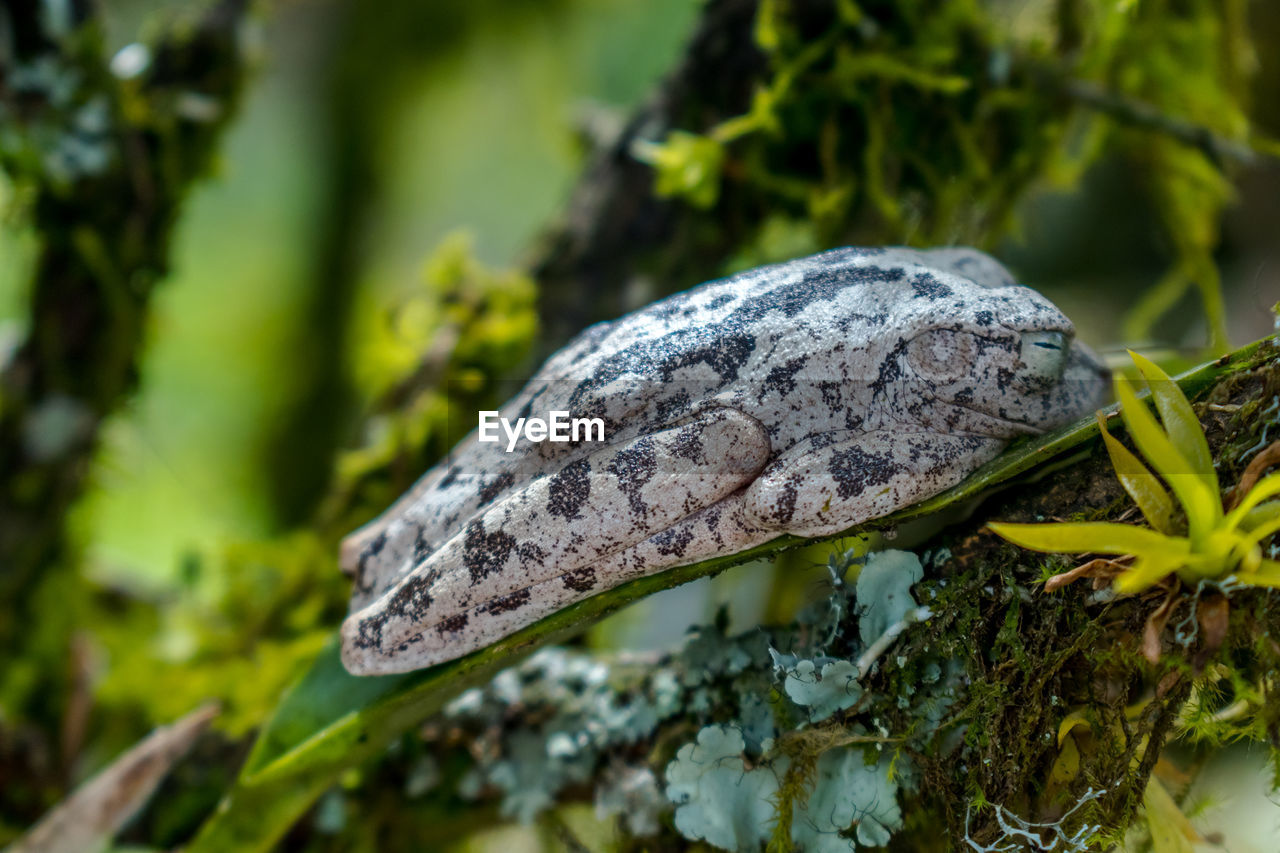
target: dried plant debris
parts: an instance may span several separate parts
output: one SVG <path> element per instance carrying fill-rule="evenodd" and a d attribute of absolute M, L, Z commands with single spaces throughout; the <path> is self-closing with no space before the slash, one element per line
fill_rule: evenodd
<path fill-rule="evenodd" d="M 160 727 L 118 758 L 46 815 L 25 835 L 7 849 L 7 853 L 87 853 L 105 848 L 114 835 L 149 799 L 165 775 L 188 750 L 218 712 L 215 706 L 204 706 L 170 725 Z"/>

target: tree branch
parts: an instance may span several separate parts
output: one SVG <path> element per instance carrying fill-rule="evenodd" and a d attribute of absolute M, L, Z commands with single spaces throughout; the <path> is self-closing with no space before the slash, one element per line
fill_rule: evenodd
<path fill-rule="evenodd" d="M 0 76 L 0 163 L 29 206 L 38 241 L 25 339 L 0 368 L 0 596 L 10 610 L 0 622 L 0 657 L 16 661 L 34 626 L 71 619 L 70 609 L 38 604 L 32 591 L 41 584 L 53 590 L 66 567 L 65 515 L 83 490 L 101 425 L 134 388 L 151 293 L 167 271 L 172 230 L 181 204 L 194 181 L 205 173 L 222 132 L 237 106 L 246 68 L 240 42 L 249 0 L 223 0 L 169 33 L 150 49 L 135 44 L 114 59 L 105 55 L 100 23 L 87 1 L 55 6 L 33 0 L 15 0 L 0 7 Z M 63 667 L 51 665 L 27 694 L 50 711 L 37 717 L 56 720 L 60 691 L 39 689 Z M 47 632 L 65 644 L 70 632 Z M 65 19 L 49 10 L 66 9 Z"/>
<path fill-rule="evenodd" d="M 404 675 L 371 678 L 349 676 L 340 664 L 336 644 L 331 644 L 281 702 L 259 736 L 235 786 L 189 847 L 190 853 L 230 849 L 267 850 L 346 769 L 383 755 L 387 745 L 443 708 L 467 688 L 485 684 L 499 672 L 510 668 L 536 649 L 567 640 L 598 619 L 639 598 L 805 542 L 786 536 L 751 551 L 671 570 L 625 584 L 568 607 L 484 649 L 457 660 Z M 1000 682 L 1000 690 L 983 695 L 1000 701 L 983 713 L 991 741 L 983 747 L 999 751 L 1000 762 L 975 770 L 991 800 L 1014 807 L 1028 794 L 1026 773 L 1041 771 L 1049 747 L 1026 731 L 1042 732 L 1058 707 L 1042 701 L 1047 691 L 1061 689 L 1063 695 L 1088 697 L 1094 685 L 1082 660 L 1101 625 L 1087 596 L 1077 596 L 1065 613 L 1058 605 L 1017 611 L 1041 571 L 1040 562 L 1011 562 L 994 536 L 984 536 L 982 547 L 959 559 L 966 568 L 946 582 L 954 607 L 928 599 L 935 616 L 922 628 L 908 630 L 905 641 L 920 647 L 926 657 L 948 649 L 970 661 L 970 677 L 985 684 Z M 1089 417 L 1062 432 L 1018 446 L 949 492 L 844 534 L 871 528 L 895 528 L 909 520 L 969 506 L 974 497 L 1038 466 L 1047 466 L 1097 439 L 1097 423 Z M 1106 462 L 1099 456 L 1028 486 L 1021 503 L 1016 492 L 1004 505 L 1048 517 L 1062 512 L 1083 494 L 1094 500 L 1110 485 L 1114 502 L 1123 495 Z M 1280 357 L 1274 345 L 1263 342 L 1179 377 L 1184 392 L 1193 397 Z M 947 785 L 951 803 L 964 802 L 970 779 L 951 776 L 958 764 L 943 764 L 930 784 Z M 988 660 L 987 653 L 1009 622 L 1012 607 L 1019 632 L 1002 640 L 1024 663 Z M 1105 624 L 1133 630 L 1140 637 L 1143 614 L 1136 598 L 1123 613 L 1107 610 Z M 1108 748 L 1098 764 L 1108 779 L 1128 778 L 1129 759 Z M 1117 814 L 1130 814 L 1133 780 L 1110 795 Z M 1003 753 L 1014 744 L 1034 753 L 1016 774 Z M 1135 672 L 1127 668 L 1108 675 L 1123 681 Z M 1236 418 L 1238 428 L 1262 429 L 1245 418 Z M 1132 666 L 1146 668 L 1135 645 Z M 772 672 L 772 665 L 756 662 L 756 673 Z M 517 715 L 506 719 L 516 730 L 523 724 Z M 969 521 L 971 531 L 982 523 L 982 517 Z M 1108 709 L 1107 713 L 1123 712 L 1123 703 Z"/>
<path fill-rule="evenodd" d="M 420 729 L 435 762 L 455 769 L 429 793 L 426 803 L 455 810 L 498 801 L 504 817 L 526 821 L 558 804 L 593 798 L 605 811 L 664 835 L 648 842 L 664 850 L 682 842 L 671 826 L 666 784 L 679 757 L 711 726 L 739 731 L 743 746 L 718 758 L 740 776 L 770 767 L 783 779 L 776 799 L 822 797 L 814 768 L 821 755 L 852 745 L 891 755 L 901 783 L 902 811 L 950 816 L 901 830 L 935 835 L 946 828 L 955 847 L 966 837 L 998 849 L 1011 826 L 1076 837 L 1085 823 L 1114 835 L 1132 822 L 1165 744 L 1187 733 L 1221 675 L 1196 683 L 1210 657 L 1244 684 L 1264 679 L 1280 661 L 1280 648 L 1265 641 L 1280 625 L 1265 590 L 1232 592 L 1230 641 L 1219 649 L 1209 638 L 1166 638 L 1160 662 L 1150 667 L 1141 654 L 1142 624 L 1164 593 L 1100 600 L 1083 583 L 1044 595 L 1039 588 L 1047 558 L 1005 546 L 981 528 L 991 518 L 1053 518 L 1082 513 L 1122 514 L 1129 505 L 1103 452 L 1000 495 L 965 523 L 931 542 L 931 571 L 911 589 L 917 600 L 930 602 L 928 617 L 908 603 L 904 617 L 884 627 L 867 611 L 862 588 L 840 581 L 850 563 L 832 558 L 833 590 L 789 626 L 760 628 L 726 637 L 723 623 L 699 628 L 676 650 L 658 658 L 549 649 L 450 704 Z M 1221 373 L 1199 408 L 1224 473 L 1240 472 L 1264 425 L 1232 408 L 1266 398 L 1280 385 L 1280 349 L 1269 343 L 1235 370 Z M 896 838 L 901 849 L 926 849 L 925 837 Z M 1229 739 L 1246 736 L 1257 698 Z M 977 790 L 993 808 L 964 810 Z M 1147 694 L 1141 714 L 1131 715 L 1132 697 Z M 697 796 L 714 796 L 714 780 L 708 775 Z M 723 820 L 748 820 L 746 809 Z M 1179 606 L 1195 607 L 1184 591 Z"/>
<path fill-rule="evenodd" d="M 635 142 L 658 140 L 676 128 L 705 129 L 748 110 L 753 87 L 761 83 L 769 65 L 752 38 L 758 0 L 712 0 L 705 7 L 681 61 L 652 98 L 632 116 L 614 142 L 594 154 L 584 171 L 560 221 L 544 236 L 528 267 L 540 286 L 541 355 L 545 356 L 575 333 L 599 320 L 617 317 L 649 299 L 712 277 L 725 257 L 759 221 L 755 216 L 734 214 L 732 203 L 722 204 L 714 211 L 702 211 L 677 198 L 662 198 L 653 193 L 654 169 L 632 156 Z M 646 277 L 657 294 L 633 285 Z"/>

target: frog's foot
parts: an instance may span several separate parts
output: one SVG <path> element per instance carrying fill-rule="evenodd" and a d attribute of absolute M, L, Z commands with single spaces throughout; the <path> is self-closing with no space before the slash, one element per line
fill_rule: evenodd
<path fill-rule="evenodd" d="M 999 454 L 1006 441 L 982 436 L 879 430 L 867 432 L 835 432 L 814 436 L 798 444 L 779 457 L 748 490 L 745 497 L 748 517 L 772 530 L 803 536 L 834 535 L 860 522 L 883 516 L 955 485 L 976 468 Z"/>
<path fill-rule="evenodd" d="M 547 592 L 556 588 L 583 598 L 592 588 L 607 589 L 631 576 L 606 577 L 600 565 L 740 490 L 760 473 L 770 456 L 769 438 L 760 422 L 734 409 L 720 408 L 699 414 L 683 424 L 601 450 L 523 488 L 467 523 L 459 533 L 421 561 L 407 565 L 405 577 L 378 599 L 347 618 L 342 628 L 344 665 L 355 674 L 389 673 L 420 668 L 474 651 L 563 605 L 563 596 Z"/>
<path fill-rule="evenodd" d="M 401 572 L 403 564 L 416 554 L 418 559 L 433 551 L 457 531 L 460 519 L 468 518 L 493 501 L 517 479 L 528 479 L 521 466 L 529 457 L 510 457 L 495 448 L 485 462 L 482 475 L 460 474 L 460 466 L 441 463 L 421 478 L 387 510 L 343 539 L 339 546 L 339 568 L 354 580 L 352 609 L 360 609 L 385 591 Z"/>

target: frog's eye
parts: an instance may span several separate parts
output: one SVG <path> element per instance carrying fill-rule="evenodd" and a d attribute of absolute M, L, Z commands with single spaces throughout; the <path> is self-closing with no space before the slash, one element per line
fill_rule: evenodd
<path fill-rule="evenodd" d="M 944 330 L 931 330 L 918 335 L 909 342 L 907 353 L 908 361 L 916 376 L 931 383 L 943 383 L 957 381 L 972 375 L 975 364 L 984 348 L 978 336 L 964 331 Z"/>
<path fill-rule="evenodd" d="M 1020 340 L 1019 375 L 1029 387 L 1046 387 L 1061 380 L 1069 355 L 1071 339 L 1067 333 L 1059 331 L 1031 331 L 1022 333 Z"/>

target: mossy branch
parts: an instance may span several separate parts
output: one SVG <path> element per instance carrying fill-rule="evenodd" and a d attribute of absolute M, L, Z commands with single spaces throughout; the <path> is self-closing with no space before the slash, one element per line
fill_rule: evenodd
<path fill-rule="evenodd" d="M 1261 137 L 1253 137 L 1240 140 L 1228 138 L 1210 128 L 1167 113 L 1152 104 L 1113 93 L 1090 81 L 1074 79 L 1064 80 L 1049 78 L 1050 88 L 1060 91 L 1072 100 L 1109 117 L 1121 124 L 1150 131 L 1175 140 L 1201 152 L 1214 164 L 1221 167 L 1228 165 L 1246 166 L 1255 164 L 1259 159 L 1280 159 L 1280 143 Z"/>
<path fill-rule="evenodd" d="M 604 616 L 640 598 L 722 570 L 748 560 L 772 555 L 812 540 L 784 537 L 752 550 L 639 579 L 566 608 L 493 645 L 457 661 L 399 676 L 359 678 L 348 675 L 339 662 L 336 642 L 330 644 L 300 682 L 291 689 L 261 733 L 235 786 L 189 848 L 192 853 L 230 849 L 267 850 L 344 771 L 383 753 L 389 742 L 441 709 L 464 690 L 483 683 L 537 649 L 567 639 Z M 1091 416 L 1056 434 L 1017 445 L 949 492 L 841 535 L 892 527 L 957 506 L 1032 469 L 1048 467 L 1097 437 L 1097 423 Z M 1259 343 L 1179 377 L 1180 386 L 1192 397 L 1225 377 L 1276 356 L 1274 345 Z M 950 643 L 968 643 L 978 624 L 956 622 Z M 1022 724 L 1015 705 L 1001 706 L 1009 717 L 1001 726 L 1016 728 Z"/>
<path fill-rule="evenodd" d="M 621 315 L 634 308 L 625 283 L 645 275 L 663 294 L 714 276 L 727 254 L 746 239 L 759 222 L 763 211 L 728 213 L 731 201 L 716 211 L 698 210 L 680 199 L 655 194 L 653 168 L 632 156 L 636 142 L 661 138 L 676 128 L 704 129 L 748 110 L 753 90 L 768 72 L 767 58 L 752 39 L 759 0 L 709 0 L 679 64 L 649 100 L 630 116 L 620 134 L 592 153 L 562 217 L 545 233 L 528 266 L 540 288 L 541 356 L 545 356 L 591 323 Z"/>

